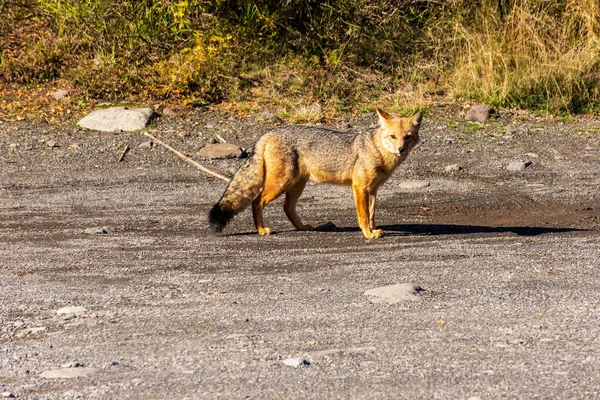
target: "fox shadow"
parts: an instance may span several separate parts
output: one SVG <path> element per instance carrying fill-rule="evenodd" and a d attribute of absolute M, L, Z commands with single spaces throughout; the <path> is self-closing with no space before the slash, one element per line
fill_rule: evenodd
<path fill-rule="evenodd" d="M 535 236 L 552 233 L 561 233 L 577 231 L 581 231 L 583 229 L 571 228 L 560 228 L 529 226 L 515 226 L 497 227 L 472 225 L 434 224 L 396 224 L 392 225 L 385 225 L 377 226 L 378 229 L 383 229 L 387 236 L 412 236 L 461 235 L 489 233 L 513 233 L 519 236 Z M 361 230 L 357 227 L 337 227 L 331 231 L 344 232 L 358 232 Z"/>

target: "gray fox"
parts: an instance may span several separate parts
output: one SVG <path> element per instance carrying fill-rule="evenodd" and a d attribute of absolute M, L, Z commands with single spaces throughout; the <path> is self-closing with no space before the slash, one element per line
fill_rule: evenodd
<path fill-rule="evenodd" d="M 290 126 L 266 133 L 258 139 L 254 146 L 253 154 L 241 165 L 219 201 L 213 206 L 208 215 L 209 226 L 216 232 L 221 232 L 235 215 L 252 204 L 253 218 L 258 234 L 267 236 L 272 231 L 264 226 L 262 210 L 270 202 L 285 193 L 284 212 L 297 230 L 311 230 L 312 226 L 303 224 L 296 213 L 296 204 L 308 181 L 338 184 L 352 186 L 360 229 L 368 240 L 383 236 L 383 230 L 376 229 L 374 219 L 375 203 L 378 189 L 404 160 L 419 141 L 418 134 L 422 119 L 421 112 L 410 118 L 400 118 L 377 108 L 380 127 L 371 133 L 355 134 L 314 127 Z"/>

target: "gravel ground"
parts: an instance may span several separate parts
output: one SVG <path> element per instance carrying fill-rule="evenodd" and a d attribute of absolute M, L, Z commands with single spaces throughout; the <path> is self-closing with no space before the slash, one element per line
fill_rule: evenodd
<path fill-rule="evenodd" d="M 422 143 L 379 192 L 378 221 L 388 235 L 376 241 L 365 241 L 358 229 L 350 188 L 310 184 L 299 201 L 299 214 L 312 226 L 331 221 L 338 227 L 326 232 L 295 232 L 283 213 L 281 199 L 266 207 L 265 220 L 276 233 L 268 238 L 255 235 L 250 211 L 242 212 L 221 236 L 206 230 L 206 213 L 224 190 L 224 182 L 206 176 L 159 147 L 138 146 L 148 140 L 138 133 L 108 134 L 78 130 L 73 121 L 47 123 L 25 120 L 0 124 L 0 396 L 28 399 L 111 398 L 153 399 L 236 398 L 366 398 L 471 399 L 522 398 L 588 399 L 600 397 L 600 279 L 600 121 L 589 117 L 561 121 L 520 113 L 507 113 L 483 125 L 464 122 L 459 106 L 437 106 L 428 111 L 422 130 Z M 260 134 L 278 125 L 236 118 L 217 111 L 177 110 L 178 116 L 159 118 L 149 131 L 192 156 L 218 135 L 247 149 Z M 421 286 L 417 300 L 391 304 L 374 302 L 364 291 L 401 282 Z M 328 126 L 357 132 L 372 129 L 376 116 L 365 114 L 331 121 Z M 241 160 L 201 161 L 222 174 L 232 175 Z M 524 171 L 507 171 L 511 161 L 532 162 Z M 403 183 L 414 180 L 429 184 L 419 189 L 404 189 Z M 105 234 L 85 233 L 88 228 L 105 229 Z M 131 149 L 117 162 L 125 145 Z"/>

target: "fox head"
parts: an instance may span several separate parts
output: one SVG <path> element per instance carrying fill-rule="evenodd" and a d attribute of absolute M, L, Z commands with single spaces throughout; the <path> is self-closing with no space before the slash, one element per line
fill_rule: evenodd
<path fill-rule="evenodd" d="M 408 118 L 403 118 L 392 115 L 378 108 L 376 109 L 379 116 L 379 121 L 380 127 L 379 133 L 384 149 L 393 154 L 399 157 L 407 154 L 418 142 L 419 138 L 418 134 L 422 119 L 422 112 Z"/>

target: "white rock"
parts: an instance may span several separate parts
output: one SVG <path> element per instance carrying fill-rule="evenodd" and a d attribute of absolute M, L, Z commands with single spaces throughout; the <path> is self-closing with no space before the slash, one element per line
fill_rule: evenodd
<path fill-rule="evenodd" d="M 106 132 L 125 131 L 133 131 L 142 129 L 148 125 L 157 115 L 152 108 L 139 108 L 129 109 L 125 107 L 111 107 L 113 108 L 102 109 L 92 112 L 78 122 L 78 125 L 84 128 Z"/>
<path fill-rule="evenodd" d="M 51 97 L 52 97 L 56 100 L 60 100 L 68 96 L 68 91 L 64 90 L 59 90 L 52 93 L 51 92 Z"/>
<path fill-rule="evenodd" d="M 405 181 L 400 183 L 399 186 L 400 188 L 405 189 L 413 190 L 420 189 L 427 187 L 431 184 L 430 183 L 426 181 L 419 181 L 415 180 L 413 181 Z"/>
<path fill-rule="evenodd" d="M 452 164 L 447 166 L 443 169 L 447 172 L 457 172 L 462 170 L 463 168 L 458 164 Z"/>
<path fill-rule="evenodd" d="M 298 357 L 290 357 L 286 359 L 283 362 L 285 365 L 295 367 L 295 368 L 307 366 L 310 364 L 308 361 L 302 358 Z"/>
<path fill-rule="evenodd" d="M 88 311 L 87 308 L 80 306 L 67 306 L 69 307 L 64 307 L 56 311 L 57 316 L 58 315 L 70 315 L 68 314 L 79 315 L 84 314 Z"/>
<path fill-rule="evenodd" d="M 2 392 L 1 395 L 1 397 L 6 398 L 15 398 L 15 395 L 13 393 L 9 392 Z"/>
<path fill-rule="evenodd" d="M 364 295 L 369 296 L 372 303 L 383 303 L 394 304 L 405 301 L 417 301 L 421 299 L 418 295 L 418 291 L 422 290 L 421 288 L 412 284 L 407 283 L 403 284 L 398 284 L 386 286 L 370 289 L 364 292 Z"/>
<path fill-rule="evenodd" d="M 98 370 L 95 368 L 85 367 L 87 368 L 66 368 L 62 369 L 45 371 L 40 374 L 40 378 L 41 377 L 48 379 L 70 379 L 74 378 L 85 377 L 94 373 Z"/>
<path fill-rule="evenodd" d="M 30 334 L 37 334 L 42 333 L 48 330 L 48 328 L 46 327 L 36 327 L 32 328 L 29 328 L 22 330 L 15 335 L 18 338 L 22 338 Z"/>
<path fill-rule="evenodd" d="M 85 229 L 84 233 L 89 234 L 99 234 L 97 235 L 103 234 L 107 234 L 108 232 L 102 227 L 91 227 Z"/>
<path fill-rule="evenodd" d="M 512 161 L 507 165 L 506 169 L 510 171 L 516 172 L 517 171 L 522 171 L 529 167 L 532 163 L 529 161 L 522 162 L 520 161 Z"/>

